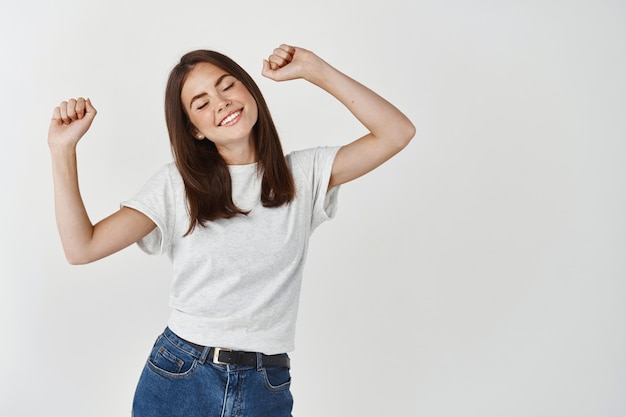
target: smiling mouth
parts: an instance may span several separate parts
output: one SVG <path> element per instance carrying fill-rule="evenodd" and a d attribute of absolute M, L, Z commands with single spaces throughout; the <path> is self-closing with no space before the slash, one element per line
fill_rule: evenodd
<path fill-rule="evenodd" d="M 225 117 L 219 124 L 219 126 L 227 126 L 233 124 L 239 117 L 242 113 L 242 110 L 238 110 L 234 112 Z"/>

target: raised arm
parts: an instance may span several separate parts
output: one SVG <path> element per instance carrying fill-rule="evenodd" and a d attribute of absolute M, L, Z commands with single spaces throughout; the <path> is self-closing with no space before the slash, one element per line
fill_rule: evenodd
<path fill-rule="evenodd" d="M 394 106 L 376 93 L 336 69 L 310 51 L 296 47 L 282 45 L 273 51 L 272 55 L 264 62 L 262 74 L 268 78 L 278 81 L 302 78 L 318 86 L 336 98 L 365 126 L 369 133 L 341 148 L 336 157 L 333 165 L 329 188 L 345 183 L 361 176 L 376 168 L 396 154 L 408 144 L 415 134 L 415 127 L 407 117 Z"/>
<path fill-rule="evenodd" d="M 62 102 L 54 111 L 48 134 L 48 144 L 51 152 L 54 188 L 56 221 L 66 258 L 70 264 L 84 264 L 100 259 L 120 250 L 139 240 L 156 226 L 147 216 L 135 210 L 124 207 L 118 211 L 95 225 L 90 221 L 79 191 L 76 156 L 76 145 L 89 128 L 96 115 L 96 110 L 88 99 L 80 98 Z"/>

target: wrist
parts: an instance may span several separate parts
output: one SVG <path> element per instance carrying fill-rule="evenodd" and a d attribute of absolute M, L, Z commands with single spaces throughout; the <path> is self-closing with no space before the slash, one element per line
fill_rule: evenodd
<path fill-rule="evenodd" d="M 61 144 L 53 143 L 49 142 L 48 144 L 50 152 L 53 157 L 74 157 L 76 154 L 76 144 Z"/>
<path fill-rule="evenodd" d="M 308 66 L 308 69 L 305 76 L 303 78 L 309 82 L 322 88 L 332 77 L 333 73 L 337 71 L 336 69 L 322 59 L 316 56 L 316 59 L 311 61 Z"/>
<path fill-rule="evenodd" d="M 333 91 L 336 90 L 337 86 L 345 75 L 331 65 L 320 59 L 320 62 L 306 79 L 313 84 L 332 94 Z"/>

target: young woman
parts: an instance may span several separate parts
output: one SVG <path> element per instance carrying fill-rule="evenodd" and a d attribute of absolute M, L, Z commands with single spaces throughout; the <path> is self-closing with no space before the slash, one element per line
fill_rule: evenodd
<path fill-rule="evenodd" d="M 263 63 L 262 75 L 277 82 L 301 78 L 315 84 L 342 102 L 370 133 L 340 148 L 319 147 L 284 155 L 266 103 L 253 79 L 231 59 L 212 51 L 194 51 L 184 55 L 171 72 L 166 91 L 165 109 L 174 162 L 163 167 L 132 199 L 123 203 L 119 211 L 93 225 L 87 214 L 79 192 L 76 164 L 76 145 L 89 128 L 97 112 L 89 99 L 72 99 L 55 107 L 48 138 L 52 159 L 57 224 L 67 260 L 73 264 L 91 263 L 137 242 L 147 253 L 167 253 L 173 263 L 172 312 L 165 331 L 158 337 L 138 383 L 133 404 L 134 417 L 185 416 L 290 416 L 292 407 L 288 354 L 292 349 L 301 278 L 310 234 L 318 225 L 334 215 L 338 186 L 369 172 L 403 149 L 415 134 L 415 127 L 399 110 L 378 95 L 337 70 L 309 50 L 281 44 Z"/>

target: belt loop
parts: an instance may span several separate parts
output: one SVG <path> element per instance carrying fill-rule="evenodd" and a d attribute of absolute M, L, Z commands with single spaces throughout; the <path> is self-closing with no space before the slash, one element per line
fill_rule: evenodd
<path fill-rule="evenodd" d="M 204 364 L 206 360 L 209 356 L 210 355 L 211 347 L 207 346 L 205 346 L 199 359 L 199 363 L 202 364 Z"/>
<path fill-rule="evenodd" d="M 263 354 L 259 352 L 256 353 L 257 357 L 257 371 L 261 371 L 261 370 L 263 367 L 263 362 L 262 358 Z"/>

